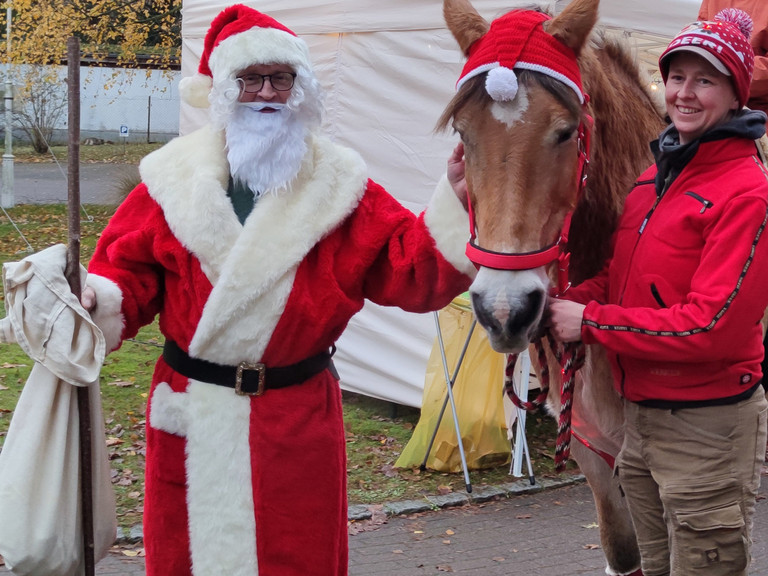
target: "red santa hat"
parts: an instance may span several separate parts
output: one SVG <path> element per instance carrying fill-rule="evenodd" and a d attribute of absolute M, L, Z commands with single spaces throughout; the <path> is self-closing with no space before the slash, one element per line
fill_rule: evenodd
<path fill-rule="evenodd" d="M 287 27 L 271 17 L 242 4 L 236 4 L 225 9 L 216 16 L 207 32 L 197 74 L 193 76 L 182 79 L 180 83 L 180 93 L 183 100 L 196 107 L 207 107 L 209 94 L 213 83 L 232 77 L 238 72 L 254 64 L 287 64 L 292 66 L 297 74 L 311 74 L 311 64 L 307 44 Z"/>
<path fill-rule="evenodd" d="M 491 97 L 497 101 L 512 100 L 517 92 L 517 79 L 513 69 L 525 69 L 539 72 L 559 80 L 574 90 L 580 102 L 584 102 L 581 78 L 575 53 L 567 46 L 544 30 L 543 22 L 552 19 L 548 14 L 532 11 L 512 11 L 493 21 L 488 32 L 470 47 L 469 56 L 457 84 L 457 89 L 469 79 L 480 74 L 487 72 L 486 89 Z"/>
<path fill-rule="evenodd" d="M 747 103 L 754 66 L 754 52 L 749 41 L 752 33 L 753 23 L 749 15 L 742 10 L 730 8 L 719 11 L 712 21 L 698 21 L 687 26 L 672 40 L 659 59 L 659 67 L 664 81 L 666 84 L 672 54 L 685 51 L 696 54 L 704 58 L 723 74 L 730 76 L 741 108 Z"/>

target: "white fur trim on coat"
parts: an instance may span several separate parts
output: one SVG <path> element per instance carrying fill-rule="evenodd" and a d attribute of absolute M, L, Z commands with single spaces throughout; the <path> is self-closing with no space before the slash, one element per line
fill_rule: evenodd
<path fill-rule="evenodd" d="M 192 571 L 195 576 L 208 576 L 216 574 L 231 576 L 258 576 L 258 566 L 249 437 L 250 413 L 250 398 L 234 395 L 231 389 L 191 380 L 185 392 L 173 392 L 168 383 L 158 383 L 151 400 L 150 425 L 157 429 L 186 438 L 186 467 L 188 515 Z"/>
<path fill-rule="evenodd" d="M 125 319 L 121 311 L 122 301 L 122 292 L 116 283 L 104 277 L 94 274 L 89 274 L 86 279 L 86 286 L 92 288 L 96 294 L 96 307 L 89 312 L 94 323 L 101 329 L 105 339 L 106 351 L 108 353 L 116 349 L 120 344 L 125 324 Z"/>
<path fill-rule="evenodd" d="M 339 225 L 355 208 L 364 194 L 367 180 L 367 168 L 357 153 L 334 144 L 324 138 L 310 137 L 309 150 L 299 173 L 288 189 L 261 197 L 243 226 L 239 223 L 226 192 L 229 172 L 222 135 L 206 127 L 187 136 L 178 138 L 144 159 L 139 168 L 150 194 L 162 207 L 170 228 L 183 245 L 197 257 L 213 288 L 190 346 L 191 355 L 220 363 L 236 364 L 244 358 L 260 359 L 285 306 L 298 265 L 317 242 Z"/>
<path fill-rule="evenodd" d="M 458 270 L 473 278 L 476 274 L 477 270 L 465 254 L 466 246 L 469 236 L 469 218 L 468 214 L 455 194 L 445 175 L 439 182 L 431 198 L 425 213 L 425 222 L 441 253 Z"/>

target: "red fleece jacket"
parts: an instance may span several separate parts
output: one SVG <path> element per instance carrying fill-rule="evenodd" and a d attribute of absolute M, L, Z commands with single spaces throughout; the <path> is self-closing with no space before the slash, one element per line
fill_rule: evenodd
<path fill-rule="evenodd" d="M 734 396 L 751 388 L 761 377 L 762 339 L 759 321 L 768 303 L 768 239 L 765 234 L 768 220 L 768 172 L 755 155 L 755 144 L 749 139 L 731 138 L 702 144 L 695 156 L 658 201 L 653 181 L 656 174 L 655 165 L 642 174 L 627 200 L 615 237 L 613 257 L 599 275 L 575 288 L 568 298 L 586 303 L 581 335 L 585 343 L 599 343 L 607 349 L 618 391 L 631 401 L 657 400 L 675 402 L 710 400 Z"/>

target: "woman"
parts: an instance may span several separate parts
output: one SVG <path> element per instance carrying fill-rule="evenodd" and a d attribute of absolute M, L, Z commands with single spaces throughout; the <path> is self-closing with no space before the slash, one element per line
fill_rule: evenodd
<path fill-rule="evenodd" d="M 625 440 L 617 460 L 618 473 L 635 526 L 645 575 L 746 575 L 750 557 L 750 534 L 766 438 L 766 401 L 761 383 L 762 340 L 760 319 L 768 301 L 765 279 L 768 275 L 768 171 L 759 161 L 754 140 L 764 135 L 765 113 L 745 109 L 753 67 L 753 53 L 748 41 L 752 22 L 744 11 L 723 11 L 712 21 L 697 22 L 685 28 L 669 45 L 658 62 L 666 88 L 666 109 L 672 123 L 651 146 L 657 161 L 638 180 L 628 198 L 614 238 L 613 257 L 599 275 L 568 292 L 568 299 L 551 302 L 553 331 L 560 340 L 602 344 L 611 360 L 616 388 L 625 400 Z"/>

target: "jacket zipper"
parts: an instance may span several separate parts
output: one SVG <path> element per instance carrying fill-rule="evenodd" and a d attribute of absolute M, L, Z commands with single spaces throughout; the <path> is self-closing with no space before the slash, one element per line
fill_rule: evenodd
<path fill-rule="evenodd" d="M 709 208 L 713 206 L 713 202 L 709 200 L 704 198 L 698 194 L 692 191 L 688 191 L 684 193 L 698 201 L 703 205 L 701 211 L 700 209 L 700 214 L 702 214 Z"/>
<path fill-rule="evenodd" d="M 662 193 L 662 194 L 658 195 L 654 203 L 649 211 L 645 217 L 638 230 L 638 234 L 642 235 L 647 225 L 649 220 L 653 214 L 660 201 L 663 194 L 666 188 Z"/>
<path fill-rule="evenodd" d="M 660 193 L 657 193 L 655 201 L 643 220 L 638 230 L 638 235 L 632 251 L 628 268 L 630 267 L 635 255 L 637 247 L 650 219 L 668 188 L 670 184 L 670 174 L 664 182 L 664 186 Z M 625 372 L 621 362 L 621 357 L 617 353 L 616 360 L 621 372 L 621 383 L 620 387 L 622 397 L 626 398 L 625 389 Z M 623 299 L 625 292 L 628 278 L 626 278 L 623 286 L 619 300 L 619 305 L 623 305 Z"/>

